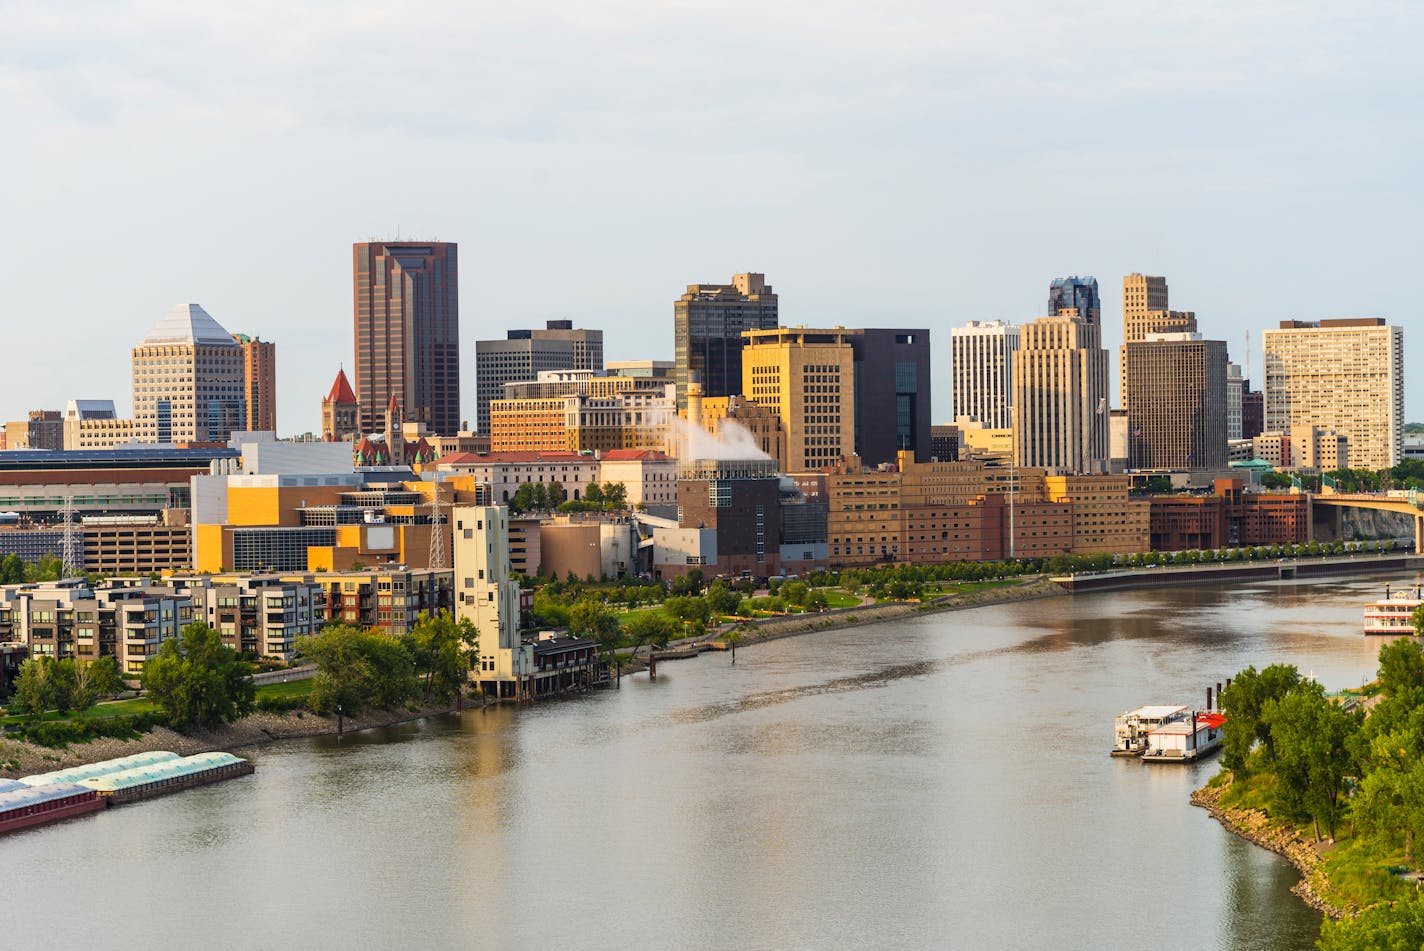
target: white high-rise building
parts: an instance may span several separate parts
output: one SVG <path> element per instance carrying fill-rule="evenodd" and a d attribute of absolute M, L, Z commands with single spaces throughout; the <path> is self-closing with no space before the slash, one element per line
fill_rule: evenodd
<path fill-rule="evenodd" d="M 1313 321 L 1282 321 L 1278 329 L 1264 330 L 1265 384 L 1265 431 L 1285 433 L 1302 426 L 1313 426 L 1339 434 L 1347 439 L 1349 463 L 1354 467 L 1378 469 L 1395 466 L 1402 456 L 1404 419 L 1403 378 L 1403 329 L 1377 317 Z"/>
<path fill-rule="evenodd" d="M 1243 438 L 1242 406 L 1245 381 L 1243 375 L 1241 366 L 1228 361 L 1226 375 L 1226 427 L 1228 440 L 1238 440 Z"/>
<path fill-rule="evenodd" d="M 520 636 L 519 584 L 511 579 L 509 544 L 508 509 L 501 506 L 454 506 L 451 515 L 453 522 L 453 553 L 456 618 L 472 620 L 478 630 L 478 648 L 472 679 L 502 696 L 518 681 L 533 674 L 533 646 L 522 644 Z"/>
<path fill-rule="evenodd" d="M 1020 327 L 998 320 L 985 322 L 975 321 L 951 330 L 953 416 L 971 418 L 987 429 L 1008 429 L 1012 424 L 1013 371 L 1015 355 L 1020 345 Z"/>

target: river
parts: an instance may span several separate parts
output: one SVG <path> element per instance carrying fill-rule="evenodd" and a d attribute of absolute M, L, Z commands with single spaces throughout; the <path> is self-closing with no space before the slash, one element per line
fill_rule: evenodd
<path fill-rule="evenodd" d="M 1217 768 L 1216 761 L 1177 768 L 1109 758 L 1113 715 L 1142 703 L 1204 703 L 1206 687 L 1248 664 L 1294 663 L 1333 690 L 1370 679 L 1380 641 L 1359 635 L 1360 606 L 1382 588 L 1384 578 L 1254 583 L 1083 595 L 993 606 L 775 641 L 726 654 L 661 665 L 658 679 L 625 677 L 621 689 L 523 708 L 489 708 L 368 733 L 289 741 L 253 750 L 255 775 L 0 840 L 7 901 L 5 932 L 17 948 L 299 948 L 1311 948 L 1320 918 L 1288 892 L 1298 876 L 1285 861 L 1230 835 L 1187 799 Z"/>

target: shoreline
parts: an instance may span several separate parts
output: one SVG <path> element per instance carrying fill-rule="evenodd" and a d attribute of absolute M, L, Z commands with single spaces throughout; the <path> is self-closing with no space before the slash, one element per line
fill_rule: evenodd
<path fill-rule="evenodd" d="M 1308 906 L 1337 921 L 1356 911 L 1339 908 L 1321 897 L 1319 887 L 1329 884 L 1320 868 L 1324 860 L 1315 843 L 1298 835 L 1295 831 L 1272 819 L 1261 810 L 1222 806 L 1219 802 L 1230 784 L 1224 783 L 1217 786 L 1208 785 L 1191 792 L 1190 804 L 1204 809 L 1229 832 L 1284 858 L 1301 873 L 1301 879 L 1289 889 Z"/>

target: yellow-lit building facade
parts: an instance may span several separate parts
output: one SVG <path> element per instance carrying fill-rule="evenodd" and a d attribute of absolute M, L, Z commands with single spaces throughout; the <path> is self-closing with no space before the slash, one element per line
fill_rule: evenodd
<path fill-rule="evenodd" d="M 855 378 L 852 334 L 842 329 L 823 330 L 800 327 L 743 331 L 745 343 L 741 354 L 743 395 L 752 402 L 775 411 L 786 434 L 784 455 L 777 458 L 782 471 L 809 471 L 831 466 L 855 452 Z"/>

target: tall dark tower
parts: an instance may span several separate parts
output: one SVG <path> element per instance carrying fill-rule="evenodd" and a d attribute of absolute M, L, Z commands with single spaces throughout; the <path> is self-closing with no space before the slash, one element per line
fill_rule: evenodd
<path fill-rule="evenodd" d="M 765 330 L 778 328 L 778 298 L 761 273 L 736 274 L 731 285 L 689 285 L 686 292 L 675 304 L 675 377 L 679 409 L 686 406 L 687 387 L 690 382 L 701 382 L 704 398 L 738 395 L 742 389 L 741 353 L 745 343 L 742 333 L 749 330 Z"/>
<path fill-rule="evenodd" d="M 1071 276 L 1066 278 L 1056 278 L 1051 282 L 1047 316 L 1072 315 L 1094 325 L 1101 322 L 1101 307 L 1098 283 L 1093 276 Z M 1064 313 L 1070 310 L 1075 312 L 1071 314 Z"/>
<path fill-rule="evenodd" d="M 361 432 L 372 433 L 384 425 L 386 409 L 393 396 L 404 409 L 406 420 L 424 422 L 433 433 L 450 436 L 460 430 L 459 338 L 457 244 L 445 242 L 364 242 L 353 244 L 355 388 L 359 398 Z"/>

